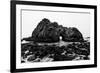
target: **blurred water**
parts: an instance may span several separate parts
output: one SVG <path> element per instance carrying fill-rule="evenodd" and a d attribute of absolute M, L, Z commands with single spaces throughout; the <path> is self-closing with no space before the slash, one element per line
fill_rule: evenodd
<path fill-rule="evenodd" d="M 37 43 L 37 45 L 44 46 L 45 45 L 52 46 L 53 45 L 61 47 L 62 46 L 68 46 L 69 44 L 73 44 L 73 43 L 78 44 L 82 43 L 80 42 L 67 42 L 60 40 L 59 42 L 53 43 Z M 45 57 L 41 59 L 39 58 L 34 59 L 36 60 L 30 61 L 33 62 L 48 62 L 53 61 L 53 58 L 49 58 L 49 56 L 45 56 Z M 75 54 L 76 57 L 72 60 L 84 60 L 84 57 L 87 57 L 84 55 L 79 55 L 75 53 L 71 54 L 73 57 Z M 23 59 L 22 57 L 22 61 L 27 62 L 31 62 L 29 61 L 28 60 L 29 57 L 34 58 L 34 56 L 32 55 L 28 55 L 27 58 Z M 90 42 L 90 37 L 86 37 L 83 39 L 87 42 Z M 34 45 L 36 45 L 32 42 L 28 42 L 24 41 L 21 43 L 28 43 Z M 28 51 L 28 50 L 24 52 L 26 53 L 24 54 L 30 53 L 32 53 Z M 64 51 L 61 55 L 63 55 L 68 52 Z M 83 51 L 85 49 L 86 51 L 86 48 L 81 48 Z M 90 60 L 89 54 L 88 57 Z M 74 46 L 75 46 L 76 45 L 74 45 Z M 68 49 L 69 49 L 69 48 L 68 47 Z"/>

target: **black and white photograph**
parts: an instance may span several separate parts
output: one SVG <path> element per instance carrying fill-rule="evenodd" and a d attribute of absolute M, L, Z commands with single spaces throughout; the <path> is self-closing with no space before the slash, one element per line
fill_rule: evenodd
<path fill-rule="evenodd" d="M 33 72 L 34 70 L 34 68 L 40 69 L 38 68 L 54 67 L 58 67 L 63 66 L 67 68 L 68 67 L 70 68 L 74 66 L 83 67 L 81 66 L 85 67 L 90 65 L 96 66 L 96 30 L 95 32 L 96 24 L 96 7 L 94 6 L 76 5 L 64 4 L 43 3 L 33 2 L 28 5 L 27 1 L 24 5 L 24 2 L 22 2 L 22 6 L 20 2 L 16 2 L 15 21 L 17 22 L 12 22 L 16 24 L 16 30 L 15 34 L 16 38 L 16 48 L 15 52 L 16 60 L 16 69 L 28 69 L 33 68 Z M 12 21 L 14 20 L 13 18 Z"/>
<path fill-rule="evenodd" d="M 82 12 L 84 13 L 78 12 L 70 12 L 64 11 L 66 12 L 60 11 L 43 11 L 35 10 L 37 11 L 31 10 L 22 10 L 22 28 L 21 45 L 21 63 L 25 63 L 30 62 L 32 63 L 37 62 L 46 62 L 61 61 L 65 61 L 82 60 L 90 60 L 90 13 L 86 12 L 88 13 Z"/>

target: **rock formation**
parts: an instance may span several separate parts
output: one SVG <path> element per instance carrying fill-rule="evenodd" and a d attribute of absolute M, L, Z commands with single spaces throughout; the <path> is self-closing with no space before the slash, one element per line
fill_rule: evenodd
<path fill-rule="evenodd" d="M 63 41 L 70 42 L 77 42 L 84 41 L 83 37 L 81 33 L 77 28 L 73 27 L 69 27 L 69 28 L 61 26 L 63 25 L 58 25 L 58 23 L 56 22 L 51 22 L 47 19 L 46 18 L 42 19 L 42 21 L 40 21 L 35 29 L 33 30 L 32 35 L 31 37 L 23 39 L 24 40 L 28 41 L 26 40 L 30 41 L 39 42 L 50 42 L 48 43 L 57 42 L 60 40 L 60 36 L 61 36 Z"/>
<path fill-rule="evenodd" d="M 64 27 L 63 30 L 65 30 L 61 33 L 62 39 L 63 41 L 72 42 L 79 42 L 84 41 L 83 37 L 81 33 L 78 29 L 74 27 L 70 28 Z"/>
<path fill-rule="evenodd" d="M 58 42 L 59 40 L 59 35 L 60 35 L 57 29 L 58 27 L 58 23 L 54 22 L 53 23 L 48 20 L 48 19 L 45 18 L 41 21 L 40 22 L 35 29 L 32 34 L 32 38 L 33 37 L 35 42 Z"/>

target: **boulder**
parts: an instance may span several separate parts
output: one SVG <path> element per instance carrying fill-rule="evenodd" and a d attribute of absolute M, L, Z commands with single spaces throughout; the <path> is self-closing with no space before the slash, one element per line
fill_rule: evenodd
<path fill-rule="evenodd" d="M 58 27 L 58 23 L 56 22 L 50 22 L 48 19 L 44 18 L 43 20 L 39 22 L 39 23 L 35 29 L 32 34 L 32 38 L 34 38 L 34 41 L 37 42 L 58 42 L 59 41 L 59 37 L 60 35 L 57 29 Z"/>
<path fill-rule="evenodd" d="M 71 42 L 79 42 L 84 41 L 83 37 L 81 33 L 77 28 L 73 27 L 67 28 L 68 27 L 63 27 L 63 30 L 60 35 L 62 36 L 62 40 L 64 41 Z"/>

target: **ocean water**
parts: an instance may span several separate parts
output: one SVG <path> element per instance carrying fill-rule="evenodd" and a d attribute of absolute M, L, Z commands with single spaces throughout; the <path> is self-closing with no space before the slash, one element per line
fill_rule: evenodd
<path fill-rule="evenodd" d="M 71 60 L 69 61 L 76 60 L 88 60 L 90 59 L 89 55 L 90 57 L 89 53 L 90 55 L 89 50 L 90 52 L 90 37 L 86 37 L 84 38 L 85 42 L 67 42 L 60 40 L 59 42 L 53 43 L 39 43 L 35 44 L 38 46 L 42 46 L 40 48 L 35 48 L 35 50 L 39 49 L 37 50 L 39 51 L 30 51 L 30 49 L 33 50 L 34 48 L 29 48 L 34 45 L 36 45 L 32 42 L 25 42 L 27 41 L 22 42 L 22 46 L 23 48 L 24 47 L 23 49 L 22 47 L 23 50 L 21 52 L 22 55 L 20 56 L 22 57 L 21 62 L 24 63 L 31 62 L 29 63 L 40 62 L 44 62 L 59 61 L 65 61 L 69 60 L 67 61 Z M 45 49 L 44 50 L 45 46 L 50 47 L 55 46 L 59 48 L 57 48 L 57 52 L 56 51 L 53 53 L 48 52 L 50 53 L 47 54 L 42 56 L 44 57 L 40 57 L 43 53 L 39 50 L 42 50 L 47 52 L 49 50 L 54 51 L 52 50 L 56 48 L 47 49 L 49 48 Z M 62 45 L 64 48 L 61 49 Z M 36 55 L 36 54 L 41 54 L 37 56 Z M 29 45 L 27 46 L 27 44 L 30 44 L 30 47 Z M 24 46 L 26 46 L 28 48 L 25 48 Z M 59 51 L 62 51 L 60 54 Z M 23 46 L 23 44 L 25 44 L 25 45 Z M 57 54 L 57 57 L 56 55 Z M 56 57 L 58 58 L 55 58 Z"/>

